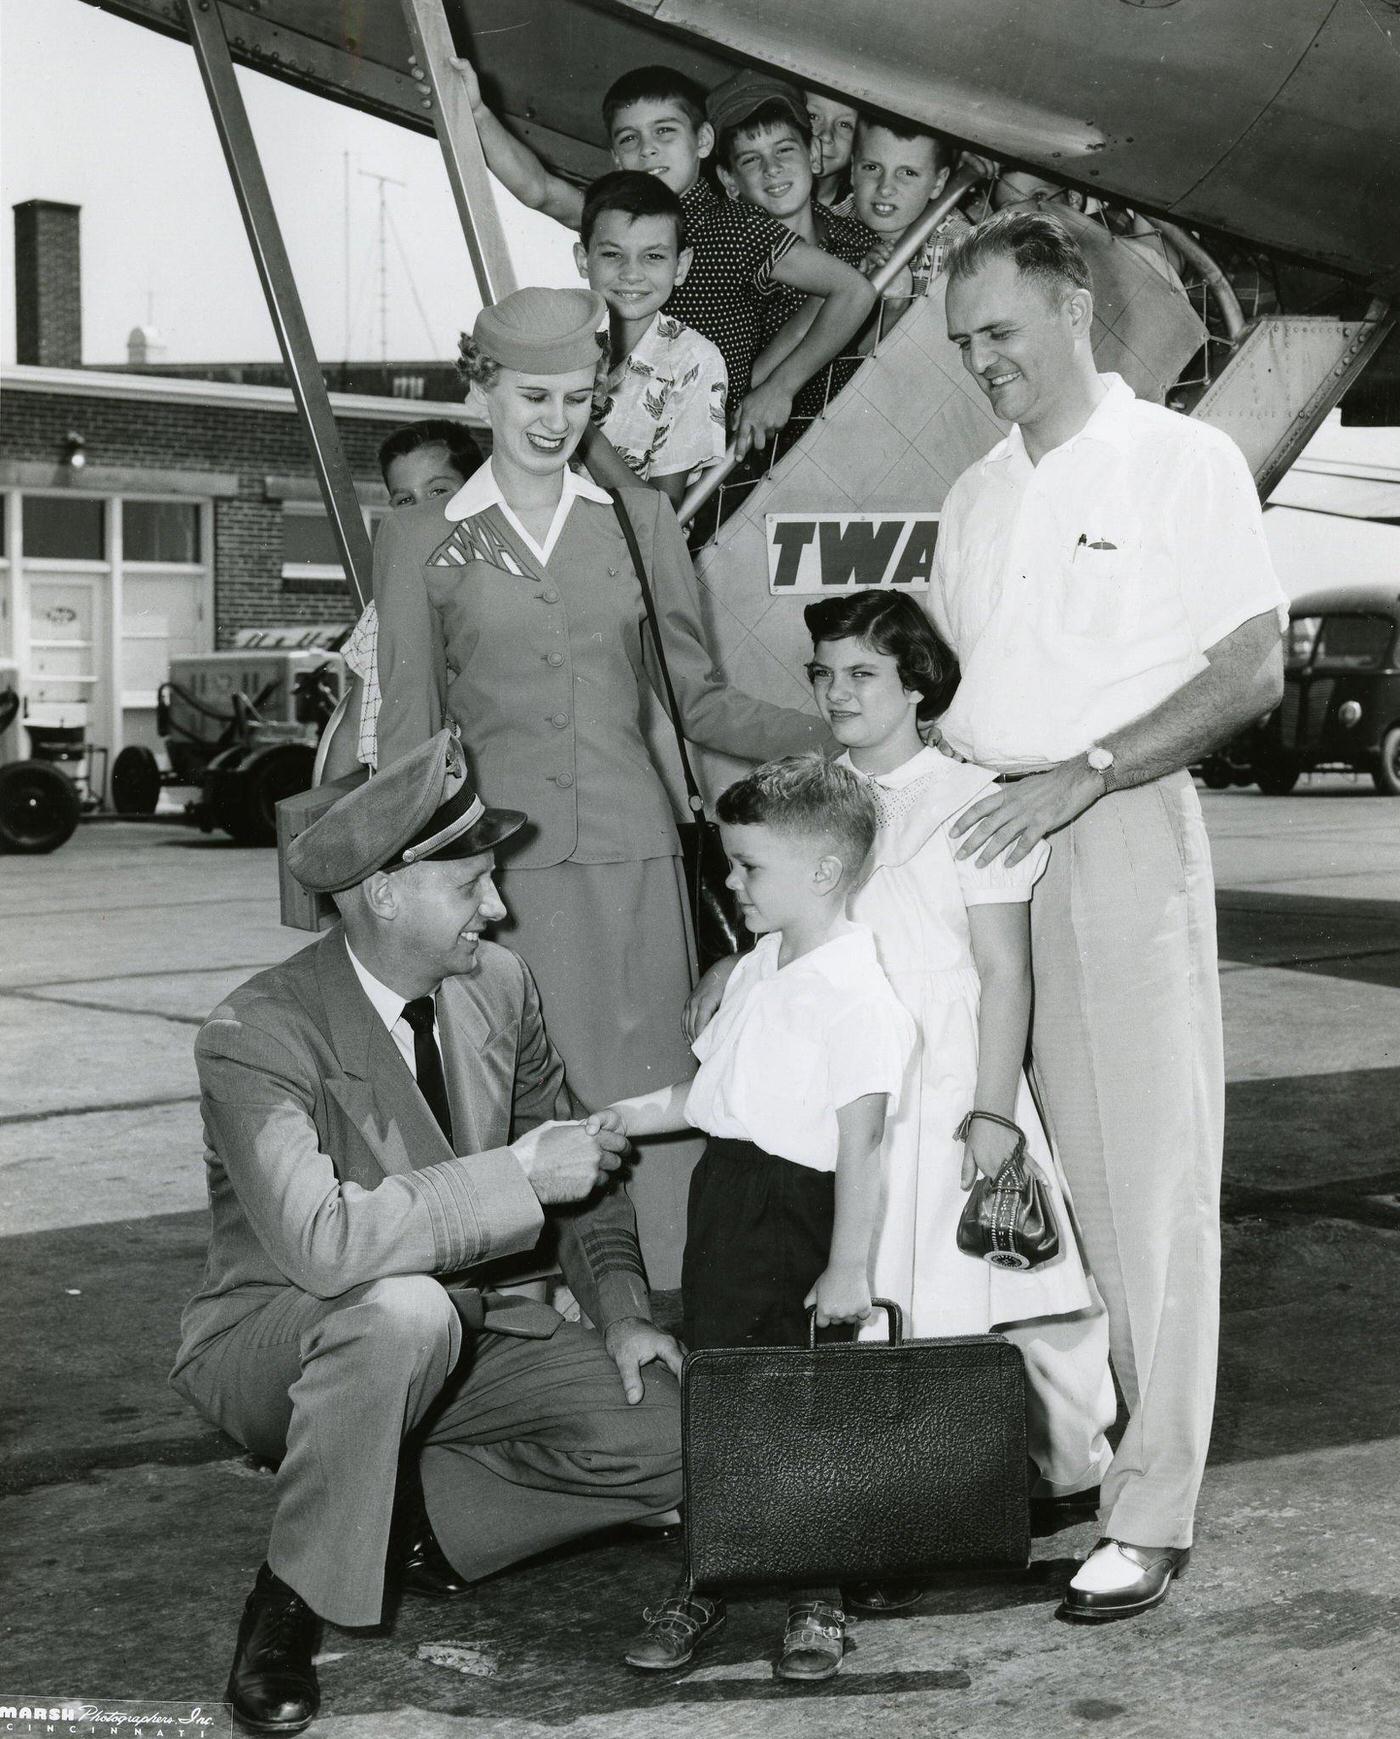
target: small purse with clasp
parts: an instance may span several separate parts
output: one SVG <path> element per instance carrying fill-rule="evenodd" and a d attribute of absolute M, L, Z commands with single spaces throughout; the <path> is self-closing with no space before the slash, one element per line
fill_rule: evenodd
<path fill-rule="evenodd" d="M 1050 1192 L 1028 1159 L 1026 1137 L 1018 1124 L 989 1112 L 970 1111 L 955 1132 L 955 1139 L 965 1141 L 975 1116 L 1016 1132 L 1018 1143 L 994 1179 L 980 1173 L 971 1187 L 956 1230 L 959 1250 L 1002 1269 L 1023 1270 L 1039 1266 L 1055 1257 L 1059 1250 L 1059 1235 Z"/>

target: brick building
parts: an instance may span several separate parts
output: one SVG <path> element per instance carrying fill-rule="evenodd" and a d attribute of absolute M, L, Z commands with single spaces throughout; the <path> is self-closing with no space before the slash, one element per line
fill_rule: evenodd
<path fill-rule="evenodd" d="M 91 740 L 117 752 L 126 742 L 154 743 L 155 692 L 173 655 L 227 648 L 242 629 L 299 626 L 308 630 L 348 626 L 358 612 L 336 552 L 293 399 L 272 365 L 190 365 L 190 379 L 168 363 L 156 373 L 81 365 L 77 207 L 33 200 L 16 208 L 17 363 L 0 368 L 0 684 L 8 661 L 31 708 L 80 708 Z M 450 367 L 413 363 L 388 370 L 328 364 L 328 379 L 385 380 L 386 393 L 331 393 L 336 423 L 370 528 L 388 507 L 375 456 L 392 429 L 423 416 L 461 417 L 462 403 L 419 396 L 452 380 Z M 0 751 L 8 758 L 26 751 L 13 732 Z"/>

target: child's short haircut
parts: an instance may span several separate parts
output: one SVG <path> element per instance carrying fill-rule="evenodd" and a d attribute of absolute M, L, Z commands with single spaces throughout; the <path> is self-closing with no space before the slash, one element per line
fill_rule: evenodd
<path fill-rule="evenodd" d="M 775 97 L 762 103 L 741 121 L 718 130 L 714 154 L 716 162 L 732 172 L 738 141 L 781 127 L 789 128 L 800 137 L 805 147 L 810 149 L 812 138 L 811 124 L 804 116 L 800 118 L 783 98 Z"/>
<path fill-rule="evenodd" d="M 864 132 L 871 127 L 879 127 L 904 143 L 927 139 L 933 144 L 934 172 L 950 170 L 955 166 L 959 152 L 952 142 L 934 130 L 921 127 L 903 118 L 862 112 L 857 124 L 855 152 L 861 151 Z"/>
<path fill-rule="evenodd" d="M 610 210 L 620 212 L 632 219 L 647 217 L 667 217 L 674 223 L 678 254 L 686 245 L 685 217 L 680 200 L 673 190 L 656 176 L 638 171 L 610 171 L 592 182 L 587 189 L 580 224 L 580 236 L 585 249 L 589 246 L 599 217 Z"/>
<path fill-rule="evenodd" d="M 951 702 L 961 677 L 956 657 L 934 628 L 925 613 L 908 593 L 866 588 L 808 605 L 803 614 L 814 643 L 853 638 L 896 660 L 899 677 L 905 688 L 917 690 L 922 697 L 918 710 L 918 718 L 928 721 L 940 716 Z"/>
<path fill-rule="evenodd" d="M 1011 258 L 1020 273 L 1039 282 L 1045 290 L 1063 295 L 1077 289 L 1092 290 L 1092 280 L 1087 261 L 1076 240 L 1062 224 L 1044 212 L 1010 207 L 987 219 L 953 240 L 944 262 L 949 283 L 972 276 L 995 259 Z"/>
<path fill-rule="evenodd" d="M 464 481 L 480 468 L 484 458 L 470 430 L 466 425 L 447 419 L 438 418 L 421 420 L 394 430 L 379 448 L 378 458 L 381 474 L 386 475 L 391 464 L 426 447 L 440 444 L 446 448 L 450 463 Z"/>
<path fill-rule="evenodd" d="M 764 825 L 784 833 L 807 836 L 835 846 L 848 880 L 858 873 L 870 851 L 878 826 L 878 810 L 868 783 L 848 769 L 814 752 L 777 759 L 761 765 L 722 792 L 715 809 L 719 820 L 729 825 Z"/>
<path fill-rule="evenodd" d="M 697 133 L 706 120 L 704 92 L 696 82 L 676 70 L 664 66 L 652 65 L 634 69 L 622 75 L 609 87 L 603 98 L 602 109 L 605 126 L 610 134 L 617 114 L 623 109 L 644 101 L 676 103 Z"/>

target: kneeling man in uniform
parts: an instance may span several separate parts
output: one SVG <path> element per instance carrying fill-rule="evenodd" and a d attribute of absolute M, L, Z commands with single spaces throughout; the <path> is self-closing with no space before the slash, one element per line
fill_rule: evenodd
<path fill-rule="evenodd" d="M 174 1383 L 202 1413 L 254 1453 L 279 1463 L 270 1547 L 245 1608 L 227 1694 L 242 1725 L 258 1733 L 296 1733 L 316 1715 L 319 1619 L 356 1627 L 380 1622 L 387 1571 L 406 1591 L 444 1597 L 509 1564 L 589 1532 L 667 1511 L 679 1500 L 679 1401 L 671 1374 L 639 1370 L 652 1361 L 679 1373 L 680 1348 L 652 1325 L 631 1206 L 612 1173 L 626 1142 L 607 1116 L 580 1117 L 544 1028 L 534 983 L 517 957 L 480 936 L 506 913 L 493 884 L 494 848 L 525 824 L 523 814 L 486 808 L 469 783 L 456 740 L 445 731 L 336 803 L 292 844 L 287 864 L 306 888 L 333 894 L 342 921 L 308 948 L 239 987 L 206 1021 L 196 1043 L 213 1224 L 203 1287 L 185 1310 Z M 491 1293 L 469 1270 L 534 1250 L 547 1229 L 590 1329 L 524 1297 Z"/>

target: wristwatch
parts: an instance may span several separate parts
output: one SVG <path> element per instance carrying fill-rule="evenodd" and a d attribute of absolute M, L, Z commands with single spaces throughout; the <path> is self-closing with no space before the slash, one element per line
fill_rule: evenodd
<path fill-rule="evenodd" d="M 1112 750 L 1100 744 L 1095 744 L 1088 749 L 1086 757 L 1089 767 L 1102 775 L 1105 794 L 1111 789 L 1111 773 L 1115 763 L 1115 756 Z"/>

